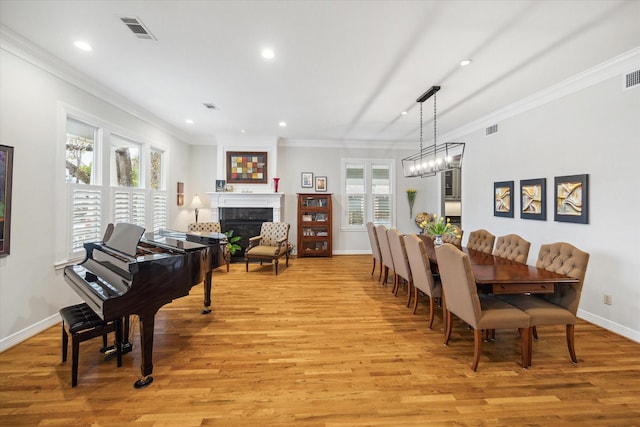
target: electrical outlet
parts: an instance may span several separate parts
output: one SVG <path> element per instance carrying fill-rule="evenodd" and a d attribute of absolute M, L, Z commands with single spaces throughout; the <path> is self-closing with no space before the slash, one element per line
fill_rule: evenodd
<path fill-rule="evenodd" d="M 604 304 L 608 305 L 612 305 L 612 295 L 610 294 L 604 294 Z"/>

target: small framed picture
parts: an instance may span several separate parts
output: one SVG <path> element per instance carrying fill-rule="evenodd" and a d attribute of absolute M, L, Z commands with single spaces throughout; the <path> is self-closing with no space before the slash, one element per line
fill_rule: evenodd
<path fill-rule="evenodd" d="M 216 180 L 216 192 L 224 192 L 225 190 L 226 181 L 224 180 Z"/>
<path fill-rule="evenodd" d="M 554 220 L 560 222 L 568 222 L 584 224 L 588 224 L 588 174 L 564 176 L 555 177 L 554 188 L 554 199 L 555 203 Z"/>
<path fill-rule="evenodd" d="M 536 179 L 520 180 L 520 217 L 523 219 L 546 220 L 546 178 L 542 178 Z"/>
<path fill-rule="evenodd" d="M 304 188 L 313 188 L 313 173 L 309 172 L 302 172 L 301 175 L 301 187 Z"/>
<path fill-rule="evenodd" d="M 513 204 L 513 181 L 494 182 L 494 216 L 512 218 L 514 217 Z"/>
<path fill-rule="evenodd" d="M 325 176 L 319 176 L 315 178 L 315 191 L 318 192 L 326 192 L 327 190 L 327 177 Z"/>

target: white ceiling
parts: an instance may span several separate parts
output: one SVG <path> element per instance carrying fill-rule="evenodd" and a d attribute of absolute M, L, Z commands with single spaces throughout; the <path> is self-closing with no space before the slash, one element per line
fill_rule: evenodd
<path fill-rule="evenodd" d="M 270 135 L 292 139 L 386 141 L 418 141 L 419 109 L 416 98 L 433 85 L 443 86 L 437 96 L 437 135 L 442 135 L 640 45 L 640 1 L 337 1 L 112 1 L 0 0 L 0 22 L 7 33 L 16 33 L 82 73 L 181 130 L 193 142 L 214 141 L 219 135 Z M 119 18 L 123 16 L 139 18 L 158 40 L 138 40 Z M 432 138 L 433 99 L 424 103 L 425 142 Z M 94 46 L 90 53 L 78 50 L 72 43 L 81 38 Z M 266 62 L 259 53 L 266 45 L 275 49 L 275 59 Z M 202 103 L 214 103 L 220 110 L 207 110 Z M 474 62 L 463 68 L 458 63 L 468 57 Z M 278 126 L 280 120 L 289 123 L 285 129 Z M 193 125 L 185 124 L 187 117 L 195 120 Z"/>

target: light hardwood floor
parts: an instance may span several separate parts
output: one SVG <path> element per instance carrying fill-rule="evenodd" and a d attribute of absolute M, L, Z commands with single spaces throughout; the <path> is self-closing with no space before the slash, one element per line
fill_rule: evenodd
<path fill-rule="evenodd" d="M 584 425 L 621 426 L 640 425 L 640 345 L 596 326 L 581 321 L 576 327 L 577 366 L 570 362 L 562 327 L 541 327 L 533 349 L 533 366 L 527 370 L 521 369 L 517 331 L 496 331 L 496 342 L 485 343 L 477 373 L 471 371 L 473 333 L 457 320 L 449 347 L 443 345 L 442 315 L 438 309 L 433 330 L 427 330 L 427 302 L 423 299 L 415 316 L 406 305 L 406 288 L 393 297 L 390 285 L 382 286 L 370 275 L 371 256 L 336 256 L 332 258 L 296 258 L 275 277 L 270 266 L 250 265 L 250 272 L 245 274 L 244 265 L 232 264 L 229 274 L 222 267 L 214 272 L 213 313 L 201 316 L 202 286 L 193 287 L 191 295 L 163 307 L 156 317 L 153 384 L 139 391 L 132 387 L 139 374 L 140 355 L 136 339 L 134 351 L 124 356 L 123 366 L 117 370 L 114 360 L 106 363 L 99 351 L 100 338 L 81 343 L 78 387 L 70 388 L 70 361 L 61 364 L 61 327 L 55 326 L 0 354 L 0 426 L 30 425 L 53 426 L 194 426 L 205 425 L 230 426 L 447 426 Z"/>

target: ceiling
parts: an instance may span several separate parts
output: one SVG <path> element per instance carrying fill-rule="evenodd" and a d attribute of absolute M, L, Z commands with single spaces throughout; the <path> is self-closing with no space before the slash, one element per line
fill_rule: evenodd
<path fill-rule="evenodd" d="M 442 135 L 640 45 L 640 1 L 266 1 L 110 1 L 0 0 L 0 20 L 4 33 L 26 39 L 64 63 L 178 129 L 188 142 L 205 143 L 223 135 L 270 135 L 294 140 L 391 142 L 416 141 L 419 136 L 419 96 L 434 84 L 443 87 L 437 94 L 437 135 Z M 156 40 L 138 39 L 119 18 L 138 17 Z M 433 137 L 433 98 L 424 103 L 425 142 Z M 92 52 L 81 51 L 72 44 L 81 38 L 93 46 Z M 262 59 L 261 50 L 270 46 L 276 54 L 272 60 Z M 460 61 L 469 58 L 474 62 L 461 68 Z M 206 109 L 203 103 L 214 103 L 216 110 Z"/>

